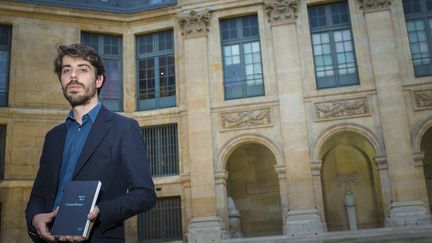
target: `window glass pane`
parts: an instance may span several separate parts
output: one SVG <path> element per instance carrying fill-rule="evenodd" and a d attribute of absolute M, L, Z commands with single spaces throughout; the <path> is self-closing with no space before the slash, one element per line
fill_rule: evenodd
<path fill-rule="evenodd" d="M 330 4 L 313 6 L 308 8 L 310 22 L 316 19 L 315 24 L 310 25 L 315 68 L 315 73 L 317 80 L 317 88 L 328 88 L 341 86 L 358 84 L 358 79 L 356 69 L 356 63 L 349 16 L 349 11 L 347 2 L 339 2 Z M 326 22 L 320 22 L 319 17 L 325 18 Z"/>
<path fill-rule="evenodd" d="M 143 110 L 156 109 L 168 107 L 172 107 L 176 105 L 176 92 L 174 52 L 173 34 L 173 30 L 166 31 L 143 35 L 137 37 L 137 41 L 138 51 L 138 96 L 138 110 Z"/>
<path fill-rule="evenodd" d="M 9 74 L 10 60 L 11 44 L 12 26 L 0 25 L 0 107 L 8 107 L 8 94 Z"/>
<path fill-rule="evenodd" d="M 102 104 L 112 111 L 122 111 L 123 107 L 122 88 L 122 53 L 121 55 L 122 44 L 121 37 L 117 36 L 93 33 L 83 32 L 81 34 L 81 43 L 90 46 L 98 52 L 102 59 L 105 69 L 105 81 L 100 94 L 100 100 Z"/>

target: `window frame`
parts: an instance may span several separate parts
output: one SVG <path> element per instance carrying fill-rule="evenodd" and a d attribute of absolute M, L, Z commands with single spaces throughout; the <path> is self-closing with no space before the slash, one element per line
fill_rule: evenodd
<path fill-rule="evenodd" d="M 5 154 L 6 152 L 7 126 L 6 124 L 0 124 L 0 181 L 3 181 L 4 179 L 5 167 L 5 160 L 6 156 Z"/>
<path fill-rule="evenodd" d="M 239 17 L 238 17 L 220 19 L 221 56 L 222 55 L 223 72 L 224 100 L 231 100 L 256 97 L 265 96 L 264 72 L 262 58 L 262 52 L 259 28 L 258 14 L 253 14 Z M 233 46 L 237 45 L 239 49 L 239 70 L 234 71 L 240 73 L 239 81 L 228 81 L 227 71 L 228 73 L 226 59 L 228 56 L 225 52 L 225 47 Z M 245 59 L 247 54 L 251 54 L 253 59 L 254 52 L 245 54 L 245 45 L 257 43 L 258 44 L 259 63 L 261 72 L 251 74 L 254 76 L 259 75 L 262 77 L 258 78 L 248 79 L 246 74 L 247 64 Z M 245 27 L 242 22 L 242 21 L 248 18 L 256 18 L 256 35 L 245 36 L 243 31 Z M 229 25 L 231 23 L 235 23 L 236 38 L 231 38 L 225 39 L 223 35 L 225 30 L 223 29 L 225 24 Z M 234 91 L 234 86 L 241 87 L 241 95 L 229 95 L 228 93 Z M 256 80 L 261 80 L 261 84 L 256 84 Z M 253 85 L 249 85 L 248 82 L 253 82 Z M 256 64 L 255 62 L 250 65 Z"/>
<path fill-rule="evenodd" d="M 136 72 L 137 82 L 136 80 L 137 110 L 140 111 L 151 110 L 174 107 L 177 107 L 177 83 L 175 63 L 175 43 L 174 32 L 171 28 L 167 30 L 165 30 L 136 36 Z M 148 82 L 145 78 L 140 76 L 140 71 L 147 73 L 148 72 L 146 68 L 140 69 L 140 61 L 150 60 L 153 61 L 154 93 L 154 98 L 145 98 L 141 99 L 141 95 L 145 95 L 141 93 L 141 82 Z M 162 87 L 168 89 L 167 93 L 173 92 L 173 95 L 161 96 L 161 77 L 160 72 L 163 67 L 172 69 L 172 75 L 166 78 L 174 78 L 173 83 Z M 159 43 L 160 45 L 159 37 L 165 34 L 170 36 L 172 48 L 170 49 L 159 50 Z M 140 52 L 141 42 L 145 42 L 145 38 L 151 38 L 152 46 L 152 52 Z M 172 60 L 172 62 L 165 66 L 161 66 L 161 60 L 165 57 Z"/>
<path fill-rule="evenodd" d="M 93 47 L 97 51 L 101 58 L 104 64 L 105 70 L 105 82 L 99 95 L 99 101 L 109 109 L 116 112 L 123 112 L 123 57 L 123 45 L 122 36 L 98 33 L 86 31 L 81 31 L 81 43 Z M 118 69 L 118 80 L 116 85 L 118 89 L 118 99 L 105 99 L 105 97 L 107 82 L 109 79 L 108 75 L 110 72 L 107 61 L 117 61 Z M 106 47 L 104 42 L 106 38 L 111 38 L 111 41 L 113 38 L 117 41 L 118 45 L 116 48 L 118 49 L 118 55 L 106 54 L 104 49 Z M 85 38 L 97 38 L 97 47 L 91 44 L 85 42 Z M 117 108 L 113 107 L 117 105 Z"/>
<path fill-rule="evenodd" d="M 4 24 L 0 24 L 0 31 L 4 31 L 7 32 L 6 36 L 7 42 L 4 46 L 0 41 L 0 52 L 5 52 L 7 57 L 5 68 L 5 70 L 1 70 L 0 69 L 0 73 L 4 71 L 5 75 L 4 94 L 3 100 L 1 96 L 0 94 L 0 106 L 1 107 L 8 107 L 9 105 L 8 99 L 9 97 L 9 92 L 10 72 L 11 62 L 12 40 L 12 26 L 10 25 Z M 1 94 L 2 89 L 1 91 L 0 89 L 0 93 Z"/>
<path fill-rule="evenodd" d="M 348 1 L 308 6 L 308 16 L 310 32 L 312 55 L 314 66 L 315 83 L 318 90 L 351 86 L 359 85 L 360 83 L 357 57 L 355 47 L 355 42 L 352 27 Z M 330 49 L 331 62 L 332 70 L 325 68 L 331 65 L 325 65 L 317 66 L 316 57 L 321 56 L 324 58 L 324 55 L 317 55 L 315 50 L 314 35 L 317 34 L 324 34 L 324 32 L 328 34 Z M 335 40 L 334 33 L 340 32 L 342 36 L 345 30 L 348 30 L 350 39 L 351 51 L 344 51 L 339 53 L 343 54 L 346 58 L 346 54 L 352 52 L 353 62 L 346 62 L 338 63 L 338 54 L 336 47 L 337 42 Z M 346 5 L 347 13 L 347 23 L 334 23 L 332 17 L 334 13 L 332 12 L 331 7 L 340 5 Z M 311 11 L 319 8 L 324 8 L 326 24 L 324 26 L 316 27 L 312 27 L 312 20 Z M 321 72 L 332 71 L 334 75 L 330 76 L 324 75 L 322 78 L 318 77 L 318 67 L 322 67 L 325 69 Z M 354 68 L 354 73 L 339 74 L 340 70 L 344 69 L 348 70 Z M 342 83 L 343 77 L 354 78 L 350 83 Z M 329 85 L 323 82 L 327 82 L 333 81 L 335 85 Z M 340 65 L 344 65 L 347 67 L 341 68 L 337 67 Z M 342 43 L 346 42 L 343 38 Z M 352 63 L 352 66 L 349 65 Z"/>
<path fill-rule="evenodd" d="M 138 214 L 138 243 L 147 243 L 154 242 L 183 240 L 183 234 L 182 209 L 181 196 L 169 196 L 167 197 L 160 197 L 158 198 L 155 206 L 150 210 L 144 213 Z M 155 233 L 162 237 L 157 238 L 153 238 L 143 239 L 147 236 L 150 236 L 153 231 L 157 231 Z M 146 227 L 145 222 L 149 217 L 151 221 L 148 228 Z M 171 204 L 170 207 L 161 207 L 162 204 Z M 169 213 L 171 209 L 173 213 Z"/>
<path fill-rule="evenodd" d="M 147 155 L 150 166 L 151 173 L 153 178 L 158 177 L 175 176 L 180 174 L 180 165 L 179 144 L 178 127 L 177 123 L 171 123 L 162 125 L 141 127 L 142 135 L 145 142 L 146 143 Z"/>
<path fill-rule="evenodd" d="M 412 63 L 412 67 L 414 72 L 414 76 L 417 78 L 432 76 L 432 5 L 430 10 L 427 9 L 427 2 L 424 0 L 419 0 L 418 2 L 420 6 L 420 12 L 407 13 L 406 4 L 407 0 L 403 0 L 402 2 L 405 19 L 408 41 L 409 48 L 411 56 Z M 427 44 L 428 50 L 426 53 L 424 52 L 414 53 L 412 47 L 412 41 L 410 37 L 409 22 L 420 21 L 425 25 L 425 31 L 424 29 L 426 39 L 425 43 Z M 416 58 L 413 56 L 417 54 L 427 54 L 428 54 L 429 64 L 415 64 L 415 61 L 418 60 L 424 59 L 425 57 Z M 416 29 L 417 39 L 419 31 L 418 33 Z M 416 42 L 417 44 L 422 42 Z"/>

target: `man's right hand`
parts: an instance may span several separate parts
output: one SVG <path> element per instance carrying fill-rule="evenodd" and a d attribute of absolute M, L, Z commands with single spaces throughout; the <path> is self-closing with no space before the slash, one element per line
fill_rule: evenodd
<path fill-rule="evenodd" d="M 55 210 L 49 213 L 46 213 L 38 214 L 33 217 L 32 224 L 39 236 L 41 238 L 46 241 L 51 242 L 56 242 L 56 240 L 49 232 L 49 230 L 48 225 L 53 222 L 53 221 L 57 214 L 58 210 L 58 209 Z"/>

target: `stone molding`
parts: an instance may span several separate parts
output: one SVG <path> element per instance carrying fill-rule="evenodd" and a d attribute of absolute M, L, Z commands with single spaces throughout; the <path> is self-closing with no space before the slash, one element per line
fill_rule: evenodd
<path fill-rule="evenodd" d="M 312 176 L 319 176 L 321 175 L 322 161 L 320 160 L 316 160 L 318 161 L 311 161 L 311 166 Z"/>
<path fill-rule="evenodd" d="M 364 12 L 369 12 L 386 9 L 389 9 L 391 5 L 391 0 L 359 0 L 360 4 L 360 8 L 363 9 Z"/>
<path fill-rule="evenodd" d="M 286 173 L 286 169 L 285 165 L 275 165 L 275 170 L 278 175 L 278 179 L 281 180 L 285 180 L 287 177 Z"/>
<path fill-rule="evenodd" d="M 314 103 L 315 121 L 327 120 L 343 118 L 347 118 L 361 116 L 370 115 L 368 103 L 366 97 L 359 98 L 339 100 L 320 102 Z"/>
<path fill-rule="evenodd" d="M 210 20 L 210 12 L 207 10 L 203 10 L 199 12 L 195 11 L 196 10 L 191 10 L 191 11 L 184 13 L 179 14 L 178 19 L 180 26 L 182 29 L 182 35 L 186 37 L 199 37 L 206 36 L 208 31 L 209 31 L 208 27 Z"/>
<path fill-rule="evenodd" d="M 247 110 L 232 112 L 221 113 L 221 117 L 222 129 L 225 130 L 243 129 L 248 128 L 256 128 L 261 127 L 272 126 L 273 122 L 271 108 L 263 108 L 261 109 Z"/>
<path fill-rule="evenodd" d="M 388 165 L 387 158 L 386 156 L 375 156 L 374 159 L 376 165 L 379 171 L 380 170 L 384 170 L 388 169 Z"/>
<path fill-rule="evenodd" d="M 423 151 L 419 151 L 421 152 L 417 152 L 413 153 L 413 159 L 415 168 L 416 167 L 423 167 L 423 163 L 424 157 L 425 152 Z"/>
<path fill-rule="evenodd" d="M 413 91 L 414 107 L 415 110 L 432 109 L 432 89 L 427 89 L 429 90 L 417 90 Z"/>
<path fill-rule="evenodd" d="M 298 0 L 265 0 L 264 5 L 265 3 L 265 10 L 267 14 L 268 18 L 268 21 L 272 23 L 285 23 L 294 22 L 297 18 Z"/>

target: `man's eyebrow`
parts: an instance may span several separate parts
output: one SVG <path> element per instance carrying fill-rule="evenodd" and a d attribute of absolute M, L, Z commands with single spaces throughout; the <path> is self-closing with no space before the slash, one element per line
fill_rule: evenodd
<path fill-rule="evenodd" d="M 78 64 L 78 67 L 86 67 L 90 68 L 90 65 L 83 63 L 85 64 Z"/>

